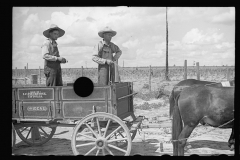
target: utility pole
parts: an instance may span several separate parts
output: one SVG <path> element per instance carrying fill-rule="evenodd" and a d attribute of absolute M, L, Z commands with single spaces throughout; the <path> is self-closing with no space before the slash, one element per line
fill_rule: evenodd
<path fill-rule="evenodd" d="M 166 9 L 166 66 L 165 79 L 166 81 L 170 81 L 168 74 L 169 73 L 168 70 L 168 27 L 167 12 L 167 6 Z"/>

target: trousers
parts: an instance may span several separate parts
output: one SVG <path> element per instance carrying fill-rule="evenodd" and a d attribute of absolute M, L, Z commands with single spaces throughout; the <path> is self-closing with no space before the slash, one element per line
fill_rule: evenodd
<path fill-rule="evenodd" d="M 44 73 L 46 78 L 46 86 L 63 86 L 62 78 L 62 74 L 61 67 L 57 68 L 49 68 L 48 67 L 47 72 Z"/>

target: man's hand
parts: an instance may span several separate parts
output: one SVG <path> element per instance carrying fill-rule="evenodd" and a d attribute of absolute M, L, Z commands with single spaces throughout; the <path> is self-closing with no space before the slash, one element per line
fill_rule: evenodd
<path fill-rule="evenodd" d="M 111 60 L 107 59 L 106 62 L 108 65 L 115 63 Z"/>
<path fill-rule="evenodd" d="M 63 57 L 61 63 L 66 63 L 68 61 L 64 58 Z"/>
<path fill-rule="evenodd" d="M 61 62 L 62 63 L 66 63 L 67 61 L 65 58 L 61 57 L 57 57 L 57 60 Z"/>

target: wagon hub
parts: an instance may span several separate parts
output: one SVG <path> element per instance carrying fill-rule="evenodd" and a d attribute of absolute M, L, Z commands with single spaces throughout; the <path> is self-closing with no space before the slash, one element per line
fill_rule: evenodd
<path fill-rule="evenodd" d="M 104 139 L 99 139 L 96 141 L 96 145 L 99 149 L 103 149 L 105 147 L 106 143 Z"/>
<path fill-rule="evenodd" d="M 101 141 L 99 141 L 97 145 L 100 147 L 102 147 L 104 143 Z"/>

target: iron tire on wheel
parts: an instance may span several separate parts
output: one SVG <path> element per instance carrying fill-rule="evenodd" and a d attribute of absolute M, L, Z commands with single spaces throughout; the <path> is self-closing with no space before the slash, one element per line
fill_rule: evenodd
<path fill-rule="evenodd" d="M 132 142 L 135 137 L 137 132 L 137 130 L 137 129 L 130 132 L 131 138 Z M 119 144 L 118 146 L 121 148 L 123 148 L 127 146 L 127 140 L 126 143 Z M 131 114 L 131 116 L 134 122 L 136 119 L 136 118 L 134 114 Z M 129 130 L 131 129 L 131 126 L 128 126 Z"/>
<path fill-rule="evenodd" d="M 130 155 L 131 149 L 132 144 L 131 137 L 129 130 L 125 123 L 118 117 L 112 114 L 107 113 L 103 112 L 98 112 L 89 115 L 83 118 L 76 126 L 73 132 L 72 137 L 71 144 L 72 150 L 74 155 L 89 155 L 90 153 L 97 152 L 92 155 L 100 155 L 102 151 L 102 155 L 107 155 L 104 153 L 108 153 L 112 155 L 122 155 L 120 154 L 126 155 L 124 156 Z M 126 134 L 126 138 L 116 139 L 111 139 L 111 136 L 118 131 L 121 130 Z M 116 141 L 127 140 L 128 142 L 126 148 L 122 149 L 114 145 Z M 85 126 L 90 130 L 84 134 L 83 132 L 78 132 L 79 128 L 83 126 Z M 89 122 L 94 119 L 96 120 L 96 125 L 97 126 L 93 127 L 87 122 Z M 98 121 L 102 118 L 107 119 L 107 123 L 104 123 L 107 125 L 101 125 L 103 121 Z M 89 142 L 85 141 L 90 141 L 90 144 Z M 82 142 L 82 144 L 79 143 Z M 92 135 L 87 135 L 90 134 Z"/>
<path fill-rule="evenodd" d="M 12 125 L 12 149 L 16 148 L 15 147 L 16 139 L 16 134 L 13 123 Z"/>
<path fill-rule="evenodd" d="M 50 140 L 53 136 L 56 130 L 56 127 L 47 127 L 51 130 L 47 133 L 46 127 L 45 126 L 37 125 L 21 125 L 23 126 L 15 127 L 15 129 L 16 131 L 21 140 L 28 144 L 28 145 L 33 146 L 38 146 L 44 144 Z M 34 128 L 38 130 L 40 134 L 40 140 L 35 141 L 30 138 L 28 140 L 29 134 L 31 137 L 31 133 L 30 133 Z M 22 134 L 27 133 L 24 135 Z M 44 127 L 46 128 L 43 128 Z"/>

